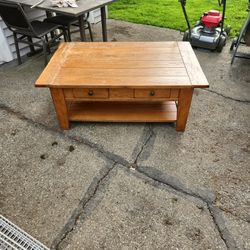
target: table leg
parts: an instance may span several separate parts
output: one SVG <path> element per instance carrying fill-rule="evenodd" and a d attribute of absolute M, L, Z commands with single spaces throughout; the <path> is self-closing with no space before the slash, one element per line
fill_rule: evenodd
<path fill-rule="evenodd" d="M 63 90 L 59 88 L 50 88 L 50 90 L 54 105 L 57 115 L 57 116 L 61 129 L 69 129 L 69 125 L 68 112 L 66 102 L 64 96 Z"/>
<path fill-rule="evenodd" d="M 101 6 L 101 16 L 102 24 L 102 28 L 103 42 L 107 42 L 107 32 L 106 17 L 106 9 L 104 5 L 102 8 Z"/>
<path fill-rule="evenodd" d="M 80 33 L 81 41 L 86 41 L 85 29 L 84 24 L 84 15 L 80 15 L 78 18 L 79 22 Z"/>
<path fill-rule="evenodd" d="M 176 129 L 178 131 L 185 131 L 186 124 L 192 99 L 193 91 L 193 89 L 192 88 L 188 88 L 186 89 L 181 89 L 180 92 L 178 100 L 177 116 Z"/>

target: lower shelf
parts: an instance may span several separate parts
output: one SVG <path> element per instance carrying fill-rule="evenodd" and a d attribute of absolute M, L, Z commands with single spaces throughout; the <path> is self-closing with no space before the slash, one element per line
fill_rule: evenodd
<path fill-rule="evenodd" d="M 166 102 L 155 103 L 121 102 L 72 102 L 68 103 L 69 119 L 71 121 L 84 121 L 107 122 L 173 122 L 177 120 L 177 112 L 176 103 L 173 101 Z"/>

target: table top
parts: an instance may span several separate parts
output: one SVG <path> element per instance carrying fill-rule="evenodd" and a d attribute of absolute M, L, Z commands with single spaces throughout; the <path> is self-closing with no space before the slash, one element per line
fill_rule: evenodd
<path fill-rule="evenodd" d="M 35 7 L 41 9 L 48 11 L 65 14 L 74 16 L 78 16 L 95 9 L 100 8 L 112 2 L 117 1 L 115 0 L 79 0 L 76 2 L 78 6 L 77 8 L 67 7 L 66 8 L 62 7 L 61 8 L 57 7 L 53 7 L 50 0 L 45 0 L 44 2 L 37 6 Z M 20 3 L 27 6 L 31 6 L 39 2 L 41 0 L 10 0 L 8 1 Z"/>
<path fill-rule="evenodd" d="M 131 88 L 136 88 L 155 87 L 159 88 L 170 87 L 187 87 L 191 88 L 198 87 L 208 87 L 209 85 L 192 48 L 189 42 L 114 42 L 102 43 L 94 42 L 90 43 L 73 42 L 69 43 L 62 43 L 40 76 L 36 83 L 36 87 L 48 87 L 65 88 L 92 87 L 101 88 L 105 87 L 114 88 L 124 87 Z"/>

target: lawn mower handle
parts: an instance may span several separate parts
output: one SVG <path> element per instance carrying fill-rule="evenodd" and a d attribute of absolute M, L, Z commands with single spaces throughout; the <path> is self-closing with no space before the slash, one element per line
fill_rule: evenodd
<path fill-rule="evenodd" d="M 219 6 L 223 5 L 225 1 L 223 0 L 218 0 L 218 2 Z"/>
<path fill-rule="evenodd" d="M 182 4 L 181 5 L 184 15 L 188 28 L 189 33 L 189 37 L 191 37 L 191 29 L 190 22 L 189 22 L 185 6 L 186 4 L 186 0 L 180 0 L 178 1 Z"/>
<path fill-rule="evenodd" d="M 221 29 L 221 35 L 223 33 L 224 25 L 225 14 L 226 8 L 226 0 L 221 0 L 221 4 L 223 4 L 223 12 L 222 16 Z"/>

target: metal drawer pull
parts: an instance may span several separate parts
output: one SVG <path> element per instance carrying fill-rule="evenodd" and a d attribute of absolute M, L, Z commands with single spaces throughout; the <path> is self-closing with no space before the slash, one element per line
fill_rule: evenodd
<path fill-rule="evenodd" d="M 150 96 L 155 96 L 155 91 L 150 91 Z"/>
<path fill-rule="evenodd" d="M 88 93 L 89 96 L 93 96 L 94 92 L 93 94 L 93 90 L 89 90 Z"/>

